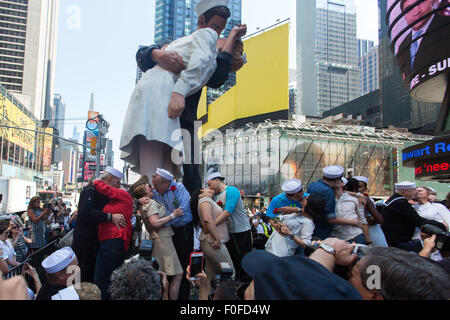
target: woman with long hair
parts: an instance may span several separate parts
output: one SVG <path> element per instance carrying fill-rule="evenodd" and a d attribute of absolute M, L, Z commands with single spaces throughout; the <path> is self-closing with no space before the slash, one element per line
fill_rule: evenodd
<path fill-rule="evenodd" d="M 31 245 L 31 252 L 37 251 L 46 245 L 45 235 L 46 227 L 46 223 L 47 215 L 45 215 L 41 207 L 41 201 L 40 197 L 36 196 L 30 200 L 28 207 L 27 213 L 32 225 L 33 241 Z"/>
<path fill-rule="evenodd" d="M 214 191 L 207 189 L 200 189 L 192 192 L 190 205 L 193 218 L 194 226 L 200 226 L 202 230 L 200 237 L 200 248 L 203 253 L 204 251 L 206 261 L 205 272 L 210 280 L 221 271 L 220 263 L 228 263 L 233 270 L 233 278 L 235 274 L 235 269 L 230 255 L 225 245 L 225 243 L 229 241 L 229 235 L 227 223 L 225 222 L 219 225 L 215 225 L 215 220 L 224 210 L 215 202 L 212 199 Z"/>

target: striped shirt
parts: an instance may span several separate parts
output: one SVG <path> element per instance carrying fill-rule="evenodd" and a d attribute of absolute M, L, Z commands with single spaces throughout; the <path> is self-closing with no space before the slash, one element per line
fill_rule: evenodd
<path fill-rule="evenodd" d="M 30 221 L 32 222 L 32 227 L 34 238 L 34 240 L 32 244 L 31 243 L 31 248 L 36 249 L 42 248 L 46 245 L 45 236 L 45 232 L 46 228 L 45 221 L 46 220 L 42 219 L 37 222 Z M 37 218 L 43 214 L 42 210 L 40 209 L 34 210 L 35 216 Z"/>
<path fill-rule="evenodd" d="M 14 249 L 16 253 L 16 261 L 20 263 L 24 262 L 26 258 L 28 251 L 28 246 L 23 237 L 21 235 Z"/>

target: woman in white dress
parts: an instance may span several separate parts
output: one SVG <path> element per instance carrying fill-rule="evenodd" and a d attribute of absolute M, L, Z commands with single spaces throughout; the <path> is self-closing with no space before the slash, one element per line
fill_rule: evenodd
<path fill-rule="evenodd" d="M 204 87 L 215 71 L 217 64 L 216 60 L 218 52 L 216 47 L 218 38 L 226 26 L 230 13 L 229 9 L 225 6 L 207 7 L 211 1 L 203 0 L 196 7 L 199 18 L 199 27 L 195 32 L 188 36 L 176 40 L 167 46 L 166 51 L 173 51 L 179 54 L 182 58 L 186 68 L 180 75 L 175 75 L 159 66 L 147 71 L 137 85 L 131 97 L 123 127 L 120 148 L 122 152 L 121 159 L 133 165 L 133 170 L 143 175 L 152 176 L 158 168 L 163 168 L 174 174 L 175 178 L 180 178 L 183 174 L 182 169 L 184 149 L 179 119 L 185 108 L 185 98 Z M 233 54 L 235 42 L 241 38 L 246 32 L 246 26 L 239 25 L 232 30 L 223 51 Z M 202 9 L 209 9 L 204 12 L 198 10 Z"/>

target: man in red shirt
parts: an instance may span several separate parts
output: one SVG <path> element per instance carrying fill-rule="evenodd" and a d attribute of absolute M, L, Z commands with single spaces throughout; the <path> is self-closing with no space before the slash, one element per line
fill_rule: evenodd
<path fill-rule="evenodd" d="M 114 188 L 110 186 L 101 180 L 96 180 L 93 184 L 97 191 L 110 200 L 104 208 L 102 212 L 115 213 L 119 213 L 123 214 L 127 224 L 126 228 L 121 228 L 111 222 L 100 223 L 98 229 L 98 240 L 100 244 L 97 256 L 95 269 L 94 282 L 99 288 L 102 294 L 102 300 L 110 300 L 109 288 L 111 275 L 114 270 L 122 265 L 131 240 L 132 232 L 132 225 L 131 221 L 133 209 L 133 202 L 132 198 L 126 190 Z"/>

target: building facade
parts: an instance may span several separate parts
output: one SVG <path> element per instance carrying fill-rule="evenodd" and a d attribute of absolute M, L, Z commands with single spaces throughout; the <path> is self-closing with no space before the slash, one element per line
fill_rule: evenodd
<path fill-rule="evenodd" d="M 371 92 L 375 91 L 379 89 L 379 74 L 378 51 L 378 46 L 373 47 L 367 52 L 358 60 L 358 64 L 360 71 L 361 91 L 361 95 L 365 95 Z"/>
<path fill-rule="evenodd" d="M 205 176 L 217 169 L 226 179 L 227 185 L 235 186 L 247 195 L 259 195 L 271 198 L 281 193 L 281 186 L 285 181 L 295 178 L 302 180 L 305 190 L 309 184 L 322 178 L 322 169 L 329 165 L 340 165 L 348 170 L 352 168 L 355 175 L 363 175 L 369 177 L 369 194 L 375 197 L 386 198 L 393 194 L 395 183 L 399 181 L 398 169 L 399 155 L 405 144 L 426 140 L 426 137 L 418 137 L 389 130 L 377 130 L 372 127 L 328 124 L 319 122 L 278 120 L 280 121 L 267 121 L 251 129 L 232 132 L 220 139 L 206 137 L 203 141 L 203 148 L 205 163 L 203 170 Z"/>
<path fill-rule="evenodd" d="M 299 92 L 298 97 L 298 110 L 308 116 L 320 116 L 326 111 L 359 97 L 361 93 L 358 60 L 356 8 L 351 0 L 314 0 L 310 1 L 298 1 L 297 6 L 297 69 L 301 71 L 298 75 L 297 80 Z M 312 42 L 316 46 L 311 46 Z"/>
<path fill-rule="evenodd" d="M 36 182 L 38 187 L 51 184 L 52 178 L 44 174 L 50 164 L 48 160 L 52 158 L 52 137 L 28 130 L 37 130 L 49 133 L 53 133 L 53 128 L 42 128 L 41 123 L 15 96 L 10 93 L 0 84 L 0 176 L 11 178 L 16 178 Z"/>
<path fill-rule="evenodd" d="M 59 94 L 55 94 L 54 97 L 54 103 L 53 101 L 55 111 L 53 121 L 51 122 L 58 131 L 59 132 L 59 136 L 64 137 L 65 119 L 66 104 L 64 102 L 61 95 Z"/>
<path fill-rule="evenodd" d="M 0 0 L 0 83 L 9 91 L 15 94 L 19 101 L 32 112 L 37 119 L 42 120 L 51 112 L 53 89 L 55 70 L 59 0 Z"/>
<path fill-rule="evenodd" d="M 359 39 L 357 40 L 358 44 L 358 59 L 360 59 L 368 53 L 369 53 L 370 50 L 375 47 L 375 45 L 374 41 L 370 40 L 363 39 Z"/>

